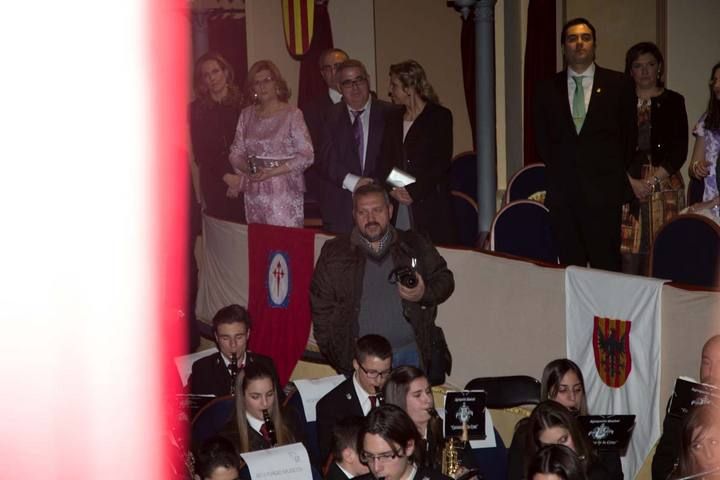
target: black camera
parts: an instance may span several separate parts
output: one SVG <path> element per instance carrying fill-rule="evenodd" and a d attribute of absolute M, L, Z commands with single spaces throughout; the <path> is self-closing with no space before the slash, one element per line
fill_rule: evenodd
<path fill-rule="evenodd" d="M 404 286 L 408 288 L 413 288 L 417 286 L 418 280 L 415 273 L 416 271 L 413 267 L 405 266 L 401 266 L 394 269 L 388 276 L 388 280 L 391 284 L 400 283 Z"/>

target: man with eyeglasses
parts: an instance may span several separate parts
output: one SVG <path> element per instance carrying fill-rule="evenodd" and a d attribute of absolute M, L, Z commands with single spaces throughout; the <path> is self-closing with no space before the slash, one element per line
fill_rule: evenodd
<path fill-rule="evenodd" d="M 352 361 L 353 371 L 352 375 L 324 396 L 316 405 L 316 411 L 318 438 L 321 459 L 324 463 L 330 452 L 332 440 L 332 433 L 336 423 L 342 419 L 354 416 L 362 417 L 368 414 L 372 408 L 379 404 L 378 395 L 385 383 L 391 371 L 393 349 L 388 341 L 382 336 L 371 334 L 358 339 L 355 346 L 354 357 Z"/>
<path fill-rule="evenodd" d="M 321 134 L 329 109 L 334 105 L 342 101 L 342 95 L 335 76 L 338 66 L 349 58 L 346 52 L 338 48 L 331 48 L 322 52 L 319 58 L 319 67 L 321 75 L 328 89 L 314 97 L 302 108 L 305 121 L 309 131 L 315 153 L 321 150 Z M 306 197 L 318 202 L 322 201 L 322 190 L 324 182 L 319 176 L 317 165 L 314 164 L 304 172 L 306 183 Z"/>
<path fill-rule="evenodd" d="M 359 437 L 360 460 L 369 467 L 370 473 L 356 478 L 360 480 L 382 479 L 387 480 L 450 480 L 450 478 L 437 471 L 418 465 L 416 455 L 416 448 L 421 439 L 418 431 L 410 417 L 401 409 L 394 405 L 384 405 L 372 411 L 367 417 Z"/>
<path fill-rule="evenodd" d="M 359 60 L 349 59 L 336 66 L 335 80 L 340 89 L 343 101 L 331 107 L 324 122 L 321 138 L 321 148 L 315 151 L 318 171 L 324 181 L 321 208 L 324 230 L 333 233 L 348 233 L 353 229 L 352 206 L 352 194 L 357 188 L 374 180 L 380 180 L 381 171 L 380 152 L 387 116 L 396 107 L 389 103 L 372 97 L 369 84 L 370 78 L 364 65 Z"/>

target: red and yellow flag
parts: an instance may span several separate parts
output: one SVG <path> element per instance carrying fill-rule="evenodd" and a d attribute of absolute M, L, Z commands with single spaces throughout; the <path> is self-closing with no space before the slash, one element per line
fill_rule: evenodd
<path fill-rule="evenodd" d="M 315 7 L 314 0 L 281 0 L 283 17 L 284 30 L 286 45 L 290 54 L 294 57 L 301 57 L 308 51 L 313 37 L 314 21 L 314 11 Z"/>

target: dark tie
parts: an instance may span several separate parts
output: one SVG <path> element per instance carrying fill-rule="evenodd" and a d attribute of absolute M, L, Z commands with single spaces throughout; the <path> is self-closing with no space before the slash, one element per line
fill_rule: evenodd
<path fill-rule="evenodd" d="M 260 428 L 260 432 L 264 438 L 269 444 L 271 440 L 270 437 L 267 427 L 267 426 L 264 422 Z"/>
<path fill-rule="evenodd" d="M 375 395 L 370 395 L 369 398 L 371 405 L 371 409 L 374 409 L 377 405 L 377 396 Z"/>
<path fill-rule="evenodd" d="M 360 161 L 361 171 L 363 170 L 364 166 L 364 135 L 362 122 L 360 118 L 365 109 L 361 110 L 353 110 L 352 113 L 354 115 L 353 122 L 353 136 L 355 140 L 357 150 Z"/>

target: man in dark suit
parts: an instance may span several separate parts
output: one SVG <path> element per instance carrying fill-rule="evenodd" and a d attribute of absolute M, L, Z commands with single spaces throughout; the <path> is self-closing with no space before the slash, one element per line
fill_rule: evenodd
<path fill-rule="evenodd" d="M 631 84 L 621 73 L 601 68 L 595 64 L 596 30 L 587 19 L 577 18 L 566 23 L 561 34 L 561 44 L 567 68 L 538 85 L 535 98 L 535 119 L 536 141 L 540 157 L 547 166 L 548 186 L 546 204 L 550 210 L 550 218 L 554 237 L 563 264 L 585 266 L 589 263 L 594 268 L 619 271 L 621 266 L 620 245 L 622 204 L 631 198 L 632 193 L 626 173 L 635 145 L 636 120 L 634 94 Z"/>
<path fill-rule="evenodd" d="M 371 182 L 380 180 L 382 166 L 379 157 L 385 126 L 386 114 L 394 108 L 391 104 L 370 97 L 369 76 L 363 64 L 356 60 L 350 59 L 340 64 L 337 68 L 336 78 L 343 97 L 343 101 L 329 108 L 322 132 L 322 144 L 319 155 L 318 172 L 324 181 L 321 208 L 324 230 L 334 233 L 348 233 L 353 229 L 352 206 L 352 194 L 358 187 Z"/>
<path fill-rule="evenodd" d="M 323 51 L 319 58 L 319 66 L 321 75 L 328 90 L 311 99 L 303 109 L 303 115 L 309 131 L 315 152 L 320 152 L 322 131 L 329 109 L 334 105 L 342 101 L 342 95 L 336 79 L 337 67 L 349 58 L 346 52 L 336 47 Z M 313 165 L 304 172 L 306 183 L 306 197 L 320 202 L 322 198 L 322 190 L 324 182 L 319 176 L 317 163 Z"/>
<path fill-rule="evenodd" d="M 392 349 L 389 341 L 382 336 L 371 334 L 357 339 L 353 363 L 354 374 L 325 395 L 316 405 L 316 412 L 318 439 L 321 460 L 323 464 L 330 453 L 332 434 L 335 425 L 340 419 L 356 416 L 362 417 L 368 414 L 371 409 L 379 404 L 378 393 L 382 388 L 391 370 L 392 360 Z"/>
<path fill-rule="evenodd" d="M 231 360 L 234 354 L 237 361 L 237 372 L 241 371 L 245 366 L 257 362 L 265 365 L 273 374 L 278 394 L 282 396 L 282 392 L 275 367 L 272 358 L 247 351 L 247 343 L 249 339 L 251 330 L 251 321 L 246 309 L 238 305 L 234 304 L 221 308 L 212 319 L 213 331 L 219 352 L 203 358 L 193 363 L 191 375 L 188 381 L 191 394 L 211 394 L 217 396 L 230 395 L 233 376 L 231 372 Z"/>

